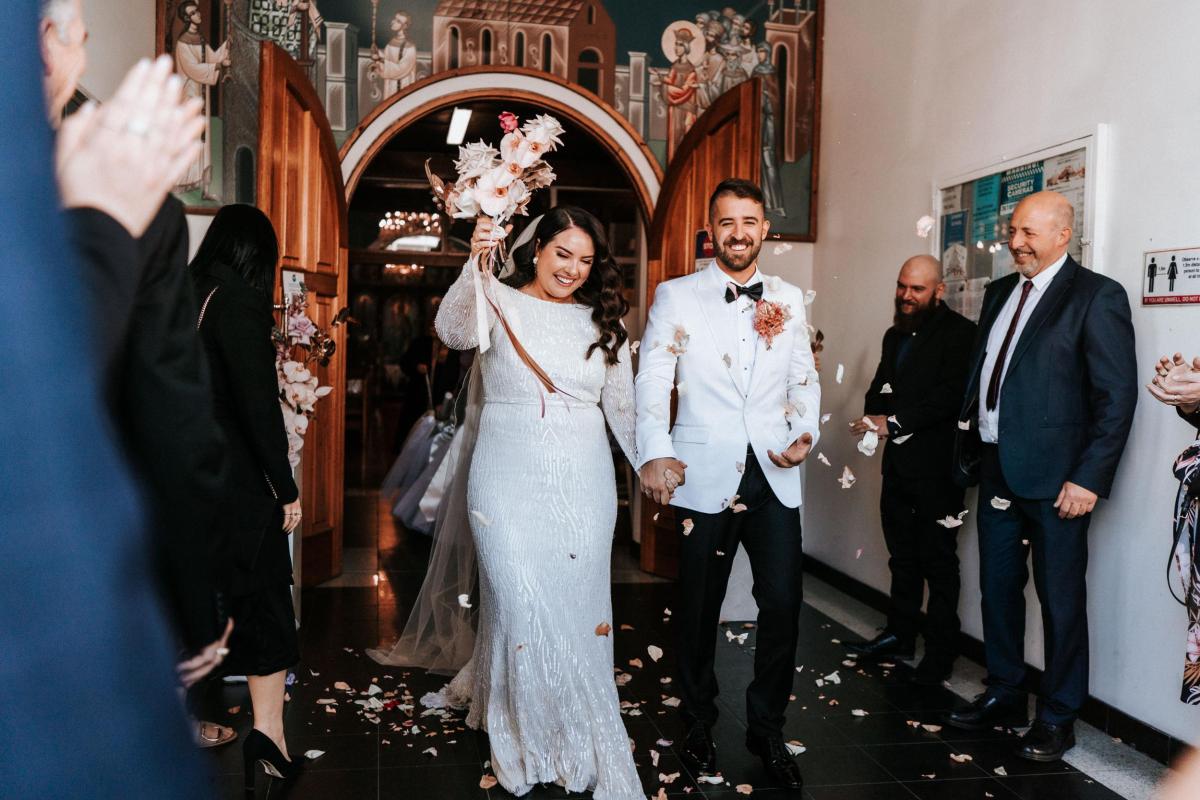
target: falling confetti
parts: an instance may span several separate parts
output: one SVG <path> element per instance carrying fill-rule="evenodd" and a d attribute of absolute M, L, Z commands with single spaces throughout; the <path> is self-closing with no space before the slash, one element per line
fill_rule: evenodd
<path fill-rule="evenodd" d="M 631 354 L 637 354 L 638 350 L 640 347 L 640 340 L 631 343 L 630 348 Z"/>
<path fill-rule="evenodd" d="M 342 691 L 351 691 L 351 687 L 346 682 L 342 681 L 338 681 L 334 683 L 334 689 Z"/>
<path fill-rule="evenodd" d="M 680 356 L 686 353 L 688 343 L 690 340 L 690 336 L 682 326 L 677 326 L 675 329 L 673 343 L 666 346 L 666 350 L 673 355 Z"/>
<path fill-rule="evenodd" d="M 652 660 L 656 662 L 660 660 L 664 654 L 662 649 L 654 645 L 648 645 L 647 651 Z"/>
<path fill-rule="evenodd" d="M 880 442 L 878 434 L 872 430 L 868 430 L 863 434 L 863 438 L 857 443 L 857 450 L 861 453 L 867 456 L 874 456 Z"/>
<path fill-rule="evenodd" d="M 966 420 L 961 420 L 957 423 L 959 430 L 970 431 L 970 422 Z"/>
<path fill-rule="evenodd" d="M 735 468 L 738 473 L 743 473 L 745 468 L 745 462 L 735 462 Z"/>
<path fill-rule="evenodd" d="M 744 795 L 749 795 L 753 793 L 753 787 L 748 784 L 740 784 L 735 787 L 737 793 Z"/>
<path fill-rule="evenodd" d="M 951 760 L 957 763 L 961 764 L 973 761 L 973 757 L 968 754 L 956 754 L 952 753 L 950 756 Z"/>
<path fill-rule="evenodd" d="M 649 753 L 652 764 L 652 766 L 657 767 L 659 763 L 660 753 L 656 750 L 650 748 Z"/>
<path fill-rule="evenodd" d="M 993 771 L 995 775 L 1003 777 L 1008 775 L 1007 770 L 1002 766 L 998 766 Z"/>
<path fill-rule="evenodd" d="M 848 466 L 844 466 L 842 475 L 838 481 L 843 489 L 849 489 L 854 485 L 856 478 Z"/>
<path fill-rule="evenodd" d="M 1011 505 L 1011 500 L 998 497 L 999 496 L 994 496 L 990 502 L 991 507 L 998 510 L 1007 510 Z"/>
<path fill-rule="evenodd" d="M 918 237 L 927 239 L 934 226 L 935 222 L 934 218 L 927 214 L 920 217 L 916 223 L 916 232 Z"/>
<path fill-rule="evenodd" d="M 789 243 L 784 242 L 775 245 L 773 249 L 773 255 L 777 256 L 782 255 L 792 250 L 794 246 Z"/>
<path fill-rule="evenodd" d="M 801 743 L 795 740 L 790 740 L 784 744 L 791 755 L 798 755 L 806 752 L 806 747 Z"/>
<path fill-rule="evenodd" d="M 319 758 L 325 754 L 325 751 L 314 749 L 306 750 L 304 754 L 305 759 L 310 760 L 314 760 Z"/>
<path fill-rule="evenodd" d="M 902 444 L 908 440 L 911 439 L 914 434 L 909 433 L 901 436 L 895 437 L 891 440 L 894 444 L 898 445 Z"/>
<path fill-rule="evenodd" d="M 862 555 L 863 555 L 864 549 L 862 548 L 858 548 L 856 552 L 855 557 L 856 560 L 861 559 Z"/>
<path fill-rule="evenodd" d="M 664 706 L 675 708 L 680 706 L 681 702 L 680 698 L 676 697 L 666 697 L 662 702 Z"/>
<path fill-rule="evenodd" d="M 805 291 L 804 305 L 811 305 L 815 299 L 816 295 L 817 294 L 815 290 L 810 289 Z"/>
<path fill-rule="evenodd" d="M 950 515 L 936 521 L 936 524 L 948 529 L 957 528 L 963 524 L 962 520 Z"/>
<path fill-rule="evenodd" d="M 598 636 L 608 636 L 611 631 L 611 625 L 605 621 L 596 626 L 595 633 Z"/>
<path fill-rule="evenodd" d="M 720 774 L 714 775 L 701 775 L 696 776 L 697 782 L 706 783 L 712 785 L 719 785 L 724 783 L 724 778 Z"/>
<path fill-rule="evenodd" d="M 820 424 L 825 424 L 831 419 L 832 415 L 831 413 L 825 413 L 820 418 Z"/>
<path fill-rule="evenodd" d="M 632 667 L 639 669 L 643 668 L 643 663 L 640 658 L 629 659 L 628 664 Z"/>
<path fill-rule="evenodd" d="M 438 757 L 438 752 L 435 747 L 431 747 L 422 751 L 422 754 L 427 754 L 434 758 Z"/>
<path fill-rule="evenodd" d="M 659 773 L 658 780 L 659 778 L 660 783 L 671 785 L 680 777 L 681 772 L 676 772 L 668 774 Z"/>
<path fill-rule="evenodd" d="M 940 732 L 943 728 L 943 726 L 935 724 L 921 724 L 921 728 L 928 732 L 933 733 Z"/>
<path fill-rule="evenodd" d="M 458 597 L 458 603 L 460 607 L 468 609 L 472 607 L 472 605 L 469 601 L 469 595 L 465 594 L 459 594 Z"/>
<path fill-rule="evenodd" d="M 892 394 L 893 390 L 890 383 L 884 383 L 880 390 L 880 394 Z"/>
<path fill-rule="evenodd" d="M 684 536 L 689 536 L 694 527 L 694 522 L 690 519 L 686 519 L 681 522 L 682 532 Z"/>
<path fill-rule="evenodd" d="M 822 452 L 818 452 L 817 457 L 818 461 L 827 466 L 831 466 L 831 463 L 826 456 Z"/>
<path fill-rule="evenodd" d="M 851 712 L 853 716 L 858 717 L 866 717 L 870 713 L 862 709 L 853 709 Z"/>
<path fill-rule="evenodd" d="M 838 384 L 841 384 L 843 381 L 845 371 L 843 363 L 839 363 L 836 370 L 836 374 L 835 379 Z"/>
<path fill-rule="evenodd" d="M 836 670 L 835 671 L 825 676 L 823 680 L 828 683 L 836 685 L 840 685 L 842 682 L 840 676 Z"/>

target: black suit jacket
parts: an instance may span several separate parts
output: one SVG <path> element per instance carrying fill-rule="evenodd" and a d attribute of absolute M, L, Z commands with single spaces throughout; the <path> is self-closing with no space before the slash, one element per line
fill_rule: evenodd
<path fill-rule="evenodd" d="M 1013 349 L 1001 388 L 998 443 L 1001 467 L 1007 484 L 1023 499 L 1055 498 L 1067 480 L 1107 498 L 1130 430 L 1138 393 L 1133 329 L 1127 295 L 1119 283 L 1082 267 L 1069 256 L 1033 311 Z M 956 478 L 966 486 L 978 481 L 978 410 L 982 370 L 989 332 L 1006 300 L 1018 285 L 1019 275 L 1015 273 L 991 283 L 986 290 L 970 380 L 960 417 Z"/>
<path fill-rule="evenodd" d="M 951 478 L 955 424 L 969 373 L 971 353 L 977 325 L 940 303 L 916 336 L 892 326 L 884 335 L 880 363 L 864 399 L 865 414 L 894 416 L 899 426 L 894 433 L 899 436 L 912 434 L 912 438 L 897 444 L 892 436 L 886 439 L 881 466 L 905 477 Z M 896 366 L 897 349 L 904 338 L 912 336 L 902 368 Z M 891 392 L 882 391 L 886 385 Z"/>
<path fill-rule="evenodd" d="M 73 237 L 92 263 L 83 280 L 95 314 L 93 342 L 105 367 L 106 395 L 127 457 L 147 491 L 154 517 L 156 552 L 165 593 L 182 638 L 190 649 L 212 642 L 218 636 L 211 540 L 213 511 L 222 504 L 224 492 L 225 444 L 215 419 L 207 366 L 196 330 L 196 308 L 187 268 L 188 238 L 183 205 L 169 196 L 141 237 L 133 241 L 115 221 L 93 209 L 72 210 Z"/>

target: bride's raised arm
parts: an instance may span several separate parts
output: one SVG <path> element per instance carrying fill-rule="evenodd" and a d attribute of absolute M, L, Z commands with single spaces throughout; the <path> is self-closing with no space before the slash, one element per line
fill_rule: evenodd
<path fill-rule="evenodd" d="M 605 382 L 601 394 L 601 406 L 607 422 L 626 457 L 634 468 L 638 467 L 636 447 L 636 419 L 634 385 L 629 342 L 625 341 L 619 350 L 619 359 L 617 364 L 607 365 Z"/>
<path fill-rule="evenodd" d="M 481 342 L 489 340 L 490 333 L 497 320 L 493 311 L 483 296 L 484 284 L 488 277 L 480 272 L 478 264 L 504 237 L 492 238 L 494 224 L 487 217 L 480 217 L 477 221 L 471 242 L 472 252 L 459 277 L 446 293 L 439 307 L 435 321 L 435 329 L 442 342 L 453 349 L 466 350 L 479 347 Z"/>

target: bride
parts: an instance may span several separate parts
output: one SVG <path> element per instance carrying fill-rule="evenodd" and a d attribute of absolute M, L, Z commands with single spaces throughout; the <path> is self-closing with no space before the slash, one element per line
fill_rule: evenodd
<path fill-rule="evenodd" d="M 629 308 L 621 293 L 621 278 L 598 219 L 581 208 L 558 206 L 527 227 L 500 282 L 478 271 L 503 235 L 486 217 L 478 220 L 472 241 L 472 256 L 442 302 L 435 322 L 439 338 L 453 349 L 481 348 L 482 401 L 465 494 L 479 576 L 478 631 L 470 659 L 443 690 L 422 700 L 427 705 L 469 706 L 467 725 L 488 731 L 492 765 L 500 785 L 519 797 L 539 783 L 556 783 L 571 791 L 593 790 L 596 800 L 640 800 L 644 797 L 619 709 L 613 669 L 610 555 L 617 510 L 614 469 L 604 422 L 634 465 L 634 392 L 628 338 L 621 320 Z M 447 581 L 466 593 L 461 541 L 447 577 L 434 578 L 434 563 L 405 634 L 392 653 L 371 655 L 388 663 L 443 666 L 465 652 L 461 623 L 448 633 L 443 622 L 418 619 L 441 592 L 444 618 Z M 440 535 L 453 538 L 453 526 L 439 519 Z M 547 393 L 531 359 L 556 391 Z"/>

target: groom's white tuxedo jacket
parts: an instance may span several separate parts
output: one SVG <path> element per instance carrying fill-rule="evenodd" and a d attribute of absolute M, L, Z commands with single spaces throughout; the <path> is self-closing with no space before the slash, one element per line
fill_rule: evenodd
<path fill-rule="evenodd" d="M 819 439 L 820 387 L 810 347 L 803 292 L 778 278 L 760 273 L 764 286 L 763 300 L 788 306 L 792 317 L 768 349 L 766 341 L 751 331 L 752 344 L 738 342 L 745 330 L 739 323 L 740 306 L 723 298 L 729 278 L 714 262 L 701 271 L 658 284 L 641 344 L 636 389 L 638 466 L 659 457 L 675 457 L 687 464 L 686 483 L 676 490 L 671 504 L 709 514 L 721 511 L 738 490 L 749 443 L 778 499 L 789 508 L 801 505 L 800 468 L 780 469 L 769 462 L 768 449 L 779 453 L 805 432 Z M 669 426 L 672 386 L 679 386 L 676 424 Z"/>

